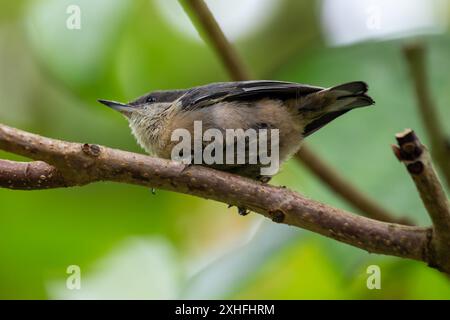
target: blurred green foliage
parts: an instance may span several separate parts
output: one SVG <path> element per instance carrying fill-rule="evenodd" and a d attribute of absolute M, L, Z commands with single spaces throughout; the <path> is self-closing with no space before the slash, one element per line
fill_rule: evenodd
<path fill-rule="evenodd" d="M 155 261 L 162 251 L 174 252 L 176 259 L 162 259 L 158 269 L 149 268 L 148 273 L 154 277 L 158 270 L 173 270 L 176 286 L 172 294 L 158 296 L 158 287 L 142 281 L 142 298 L 189 297 L 291 299 L 326 299 L 450 298 L 450 284 L 447 278 L 421 263 L 373 255 L 301 230 L 293 229 L 260 228 L 258 237 L 250 237 L 262 220 L 255 214 L 242 218 L 222 204 L 159 190 L 154 196 L 146 188 L 110 183 L 100 183 L 80 188 L 28 192 L 0 189 L 0 298 L 64 298 L 66 294 L 48 289 L 56 280 L 63 288 L 68 264 L 80 265 L 83 275 L 108 273 L 110 266 L 97 262 L 115 252 L 127 238 L 159 237 L 165 243 L 153 251 L 151 244 L 145 254 L 156 254 L 148 261 Z M 2 2 L 0 13 L 0 122 L 55 138 L 94 143 L 139 152 L 124 119 L 95 102 L 99 98 L 127 101 L 150 90 L 193 86 L 215 81 L 227 81 L 227 75 L 214 53 L 207 45 L 182 33 L 166 20 L 157 1 L 92 0 L 42 0 L 32 1 Z M 429 222 L 413 186 L 403 168 L 394 158 L 389 147 L 395 133 L 406 127 L 413 127 L 426 142 L 426 137 L 415 109 L 416 104 L 400 49 L 404 40 L 365 43 L 339 48 L 328 48 L 320 36 L 318 3 L 283 0 L 279 2 L 279 8 L 258 32 L 238 39 L 236 45 L 259 78 L 286 80 L 325 86 L 358 79 L 368 82 L 377 107 L 352 112 L 311 137 L 310 144 L 330 163 L 356 184 L 387 207 L 422 224 Z M 447 34 L 423 38 L 429 50 L 428 59 L 431 88 L 442 119 L 450 119 L 450 82 L 449 71 L 450 38 Z M 343 208 L 352 209 L 293 161 L 287 165 L 273 183 L 288 186 L 313 198 Z M 382 290 L 367 290 L 366 285 L 366 267 L 376 263 L 382 268 Z M 79 31 L 65 28 L 68 4 L 78 4 L 82 10 L 82 27 Z M 106 278 L 115 297 L 127 297 L 127 277 L 133 278 L 133 272 L 123 272 L 120 279 Z M 0 158 L 22 159 L 1 151 Z M 79 297 L 91 297 L 81 289 Z"/>

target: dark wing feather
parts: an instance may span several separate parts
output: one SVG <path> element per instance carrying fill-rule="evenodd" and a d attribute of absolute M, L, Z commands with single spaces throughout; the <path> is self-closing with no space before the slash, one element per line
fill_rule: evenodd
<path fill-rule="evenodd" d="M 258 100 L 266 98 L 281 100 L 285 100 L 299 97 L 322 90 L 324 88 L 311 86 L 289 82 L 261 80 L 262 81 L 251 81 L 233 82 L 215 83 L 203 86 L 193 88 L 186 93 L 181 99 L 183 109 L 189 110 L 206 107 L 219 102 L 232 101 L 247 101 Z"/>

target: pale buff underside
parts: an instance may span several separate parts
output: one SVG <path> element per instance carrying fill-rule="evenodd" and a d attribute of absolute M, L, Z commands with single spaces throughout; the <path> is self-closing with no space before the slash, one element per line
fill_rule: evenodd
<path fill-rule="evenodd" d="M 135 117 L 130 120 L 130 126 L 139 144 L 152 155 L 163 158 L 170 159 L 172 149 L 179 141 L 171 141 L 171 136 L 173 131 L 180 128 L 187 129 L 193 137 L 194 127 L 194 121 L 202 121 L 203 132 L 211 128 L 222 130 L 229 129 L 242 129 L 257 128 L 259 124 L 268 124 L 272 128 L 279 128 L 279 143 L 280 163 L 287 159 L 299 149 L 302 140 L 303 122 L 294 112 L 277 100 L 266 99 L 249 105 L 242 104 L 238 105 L 232 102 L 221 102 L 209 107 L 186 111 L 180 110 L 179 105 L 173 103 L 158 120 L 153 119 L 149 127 L 149 118 Z"/>

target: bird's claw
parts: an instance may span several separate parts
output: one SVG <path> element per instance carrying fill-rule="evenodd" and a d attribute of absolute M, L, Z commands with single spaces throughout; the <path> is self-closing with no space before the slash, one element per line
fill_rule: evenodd
<path fill-rule="evenodd" d="M 248 212 L 247 208 L 243 207 L 238 207 L 238 211 L 239 215 L 244 216 L 248 215 L 249 211 Z"/>
<path fill-rule="evenodd" d="M 248 209 L 244 207 L 239 207 L 238 205 L 237 209 L 238 207 L 238 214 L 242 216 L 246 216 L 249 212 L 249 210 Z M 228 207 L 229 208 L 233 207 L 233 205 L 229 204 Z"/>

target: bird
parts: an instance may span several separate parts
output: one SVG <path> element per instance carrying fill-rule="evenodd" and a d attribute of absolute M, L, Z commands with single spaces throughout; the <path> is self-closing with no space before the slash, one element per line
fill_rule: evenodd
<path fill-rule="evenodd" d="M 131 130 L 137 141 L 150 155 L 167 159 L 174 159 L 173 151 L 179 141 L 174 141 L 173 134 L 175 130 L 182 129 L 191 134 L 195 135 L 195 122 L 201 122 L 203 133 L 212 128 L 225 136 L 228 130 L 277 130 L 278 134 L 276 146 L 279 166 L 287 160 L 301 148 L 303 140 L 333 120 L 353 109 L 373 105 L 375 101 L 367 94 L 368 86 L 364 81 L 349 82 L 327 88 L 291 82 L 268 80 L 256 80 L 252 81 L 220 82 L 184 89 L 153 91 L 127 103 L 99 99 L 99 102 L 121 113 L 128 120 Z M 249 163 L 250 156 L 246 154 L 244 163 L 226 162 L 209 163 L 205 161 L 197 164 L 267 183 L 275 173 L 261 174 L 264 166 L 260 161 Z M 258 144 L 259 137 L 246 137 L 244 151 L 248 152 L 252 145 Z M 223 142 L 215 146 L 224 150 L 231 142 Z M 194 153 L 194 143 L 190 140 L 191 160 Z M 206 149 L 207 143 L 201 140 L 202 151 Z M 232 158 L 236 160 L 237 155 L 233 153 Z M 235 141 L 230 144 L 237 145 Z"/>

